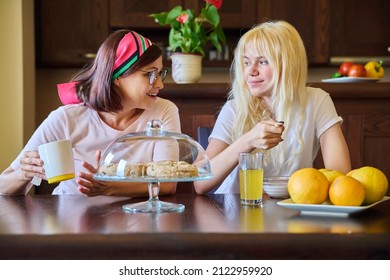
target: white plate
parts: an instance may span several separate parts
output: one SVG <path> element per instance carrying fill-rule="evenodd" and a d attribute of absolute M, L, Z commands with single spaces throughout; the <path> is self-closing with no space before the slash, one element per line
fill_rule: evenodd
<path fill-rule="evenodd" d="M 365 210 L 374 206 L 375 205 L 390 199 L 390 196 L 385 196 L 383 199 L 375 203 L 365 206 L 337 206 L 329 204 L 323 203 L 325 204 L 298 204 L 294 203 L 291 199 L 287 199 L 277 202 L 278 205 L 291 209 L 295 210 L 300 211 L 302 215 L 328 216 L 347 216 L 353 213 L 359 212 Z"/>
<path fill-rule="evenodd" d="M 338 78 L 333 78 L 323 79 L 320 81 L 327 83 L 351 83 L 368 82 L 376 82 L 382 79 L 378 78 L 374 78 L 360 77 L 340 77 Z"/>

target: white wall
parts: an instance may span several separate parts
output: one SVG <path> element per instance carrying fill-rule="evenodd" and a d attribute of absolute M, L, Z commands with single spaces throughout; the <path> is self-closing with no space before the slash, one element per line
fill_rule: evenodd
<path fill-rule="evenodd" d="M 0 0 L 0 36 L 1 40 L 0 47 L 0 127 L 1 131 L 0 142 L 0 172 L 3 171 L 18 154 L 34 130 L 35 126 L 35 76 L 34 31 L 34 0 Z"/>

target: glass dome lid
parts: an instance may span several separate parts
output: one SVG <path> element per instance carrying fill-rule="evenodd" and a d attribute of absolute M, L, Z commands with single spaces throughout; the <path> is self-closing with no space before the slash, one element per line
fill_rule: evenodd
<path fill-rule="evenodd" d="M 148 123 L 148 127 L 146 131 L 126 134 L 113 141 L 102 155 L 99 165 L 98 172 L 93 175 L 95 179 L 103 181 L 147 182 L 168 182 L 191 181 L 209 179 L 212 175 L 209 161 L 202 146 L 192 138 L 184 134 L 169 132 L 163 130 L 163 123 L 159 120 L 153 120 Z"/>

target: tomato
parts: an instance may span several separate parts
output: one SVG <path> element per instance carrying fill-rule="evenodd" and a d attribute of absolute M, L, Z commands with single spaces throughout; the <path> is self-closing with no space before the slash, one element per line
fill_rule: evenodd
<path fill-rule="evenodd" d="M 348 72 L 350 68 L 353 64 L 352 62 L 345 62 L 341 64 L 339 70 L 340 74 L 343 76 L 347 76 L 348 74 Z"/>
<path fill-rule="evenodd" d="M 348 72 L 348 77 L 366 77 L 366 70 L 362 64 L 353 64 L 350 68 Z"/>

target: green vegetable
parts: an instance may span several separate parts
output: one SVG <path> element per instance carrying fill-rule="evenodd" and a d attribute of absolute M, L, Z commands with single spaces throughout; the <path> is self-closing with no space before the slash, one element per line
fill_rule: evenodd
<path fill-rule="evenodd" d="M 333 73 L 331 76 L 331 78 L 338 78 L 342 77 L 341 73 L 337 71 L 338 72 Z"/>

